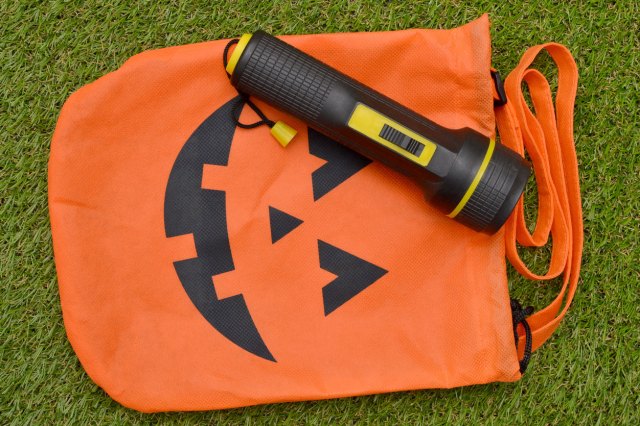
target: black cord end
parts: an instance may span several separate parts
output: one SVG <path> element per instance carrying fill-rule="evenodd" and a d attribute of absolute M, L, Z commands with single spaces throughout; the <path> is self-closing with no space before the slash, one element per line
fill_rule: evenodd
<path fill-rule="evenodd" d="M 531 329 L 526 319 L 529 316 L 534 312 L 534 308 L 530 306 L 523 308 L 521 304 L 515 299 L 511 299 L 510 306 L 511 304 L 512 320 L 516 349 L 518 348 L 519 338 L 517 330 L 519 324 L 522 324 L 525 332 L 525 345 L 523 359 L 519 361 L 520 371 L 523 375 L 529 364 L 532 352 L 532 334 Z"/>

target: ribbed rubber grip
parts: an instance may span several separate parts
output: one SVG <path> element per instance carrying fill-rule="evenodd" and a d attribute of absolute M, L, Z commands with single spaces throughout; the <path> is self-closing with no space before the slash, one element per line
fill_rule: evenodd
<path fill-rule="evenodd" d="M 530 174 L 530 169 L 522 166 L 522 159 L 517 154 L 500 144 L 496 144 L 496 148 L 490 161 L 478 185 L 469 200 L 455 219 L 475 229 L 491 233 L 500 228 L 506 220 L 513 209 L 522 192 Z"/>
<path fill-rule="evenodd" d="M 237 82 L 237 87 L 239 91 L 252 94 L 287 112 L 292 113 L 309 122 L 316 122 L 333 84 L 336 80 L 336 72 L 320 62 L 302 53 L 291 46 L 274 37 L 262 37 L 256 45 L 251 56 Z"/>

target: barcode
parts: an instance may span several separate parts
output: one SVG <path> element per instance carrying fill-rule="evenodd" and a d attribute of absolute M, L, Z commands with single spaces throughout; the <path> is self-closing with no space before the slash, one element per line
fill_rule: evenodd
<path fill-rule="evenodd" d="M 379 135 L 379 136 L 395 145 L 400 147 L 412 154 L 416 156 L 420 156 L 424 147 L 423 144 L 398 130 L 386 124 L 385 123 Z"/>

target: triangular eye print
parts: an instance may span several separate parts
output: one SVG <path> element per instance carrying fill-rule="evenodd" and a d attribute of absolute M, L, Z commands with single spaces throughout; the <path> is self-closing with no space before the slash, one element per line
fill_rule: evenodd
<path fill-rule="evenodd" d="M 313 155 L 327 161 L 326 163 L 312 173 L 312 182 L 314 201 L 318 200 L 372 162 L 371 160 L 347 148 L 335 141 L 310 128 L 308 130 L 309 152 Z"/>
<path fill-rule="evenodd" d="M 271 206 L 269 206 L 269 215 L 272 243 L 275 243 L 300 225 L 304 221 Z"/>
<path fill-rule="evenodd" d="M 367 288 L 388 272 L 388 271 L 356 256 L 318 239 L 318 244 L 320 264 L 321 268 L 336 275 L 335 279 L 322 288 L 325 317 Z"/>

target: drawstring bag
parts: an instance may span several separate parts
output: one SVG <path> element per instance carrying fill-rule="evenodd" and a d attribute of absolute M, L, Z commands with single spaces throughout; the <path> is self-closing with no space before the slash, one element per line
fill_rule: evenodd
<path fill-rule="evenodd" d="M 121 68 L 76 91 L 64 105 L 53 138 L 49 167 L 49 202 L 55 256 L 64 321 L 69 340 L 90 377 L 120 404 L 142 411 L 208 410 L 275 402 L 330 398 L 414 389 L 443 388 L 521 379 L 532 352 L 551 336 L 568 309 L 576 289 L 582 249 L 581 208 L 572 127 L 577 71 L 570 53 L 557 43 L 531 47 L 505 81 L 506 105 L 492 77 L 489 20 L 486 16 L 457 29 L 287 36 L 282 39 L 449 129 L 469 127 L 491 138 L 498 126 L 501 142 L 532 159 L 538 191 L 538 214 L 533 233 L 528 231 L 522 200 L 504 228 L 492 236 L 472 231 L 428 206 L 419 188 L 402 175 L 358 155 L 259 100 L 253 100 L 264 118 L 245 104 L 239 117 L 233 115 L 241 98 L 229 82 L 221 61 L 227 39 L 145 52 L 128 60 Z M 505 258 L 525 277 L 540 280 L 563 276 L 564 283 L 556 301 L 534 313 L 509 297 Z M 517 246 L 543 246 L 553 238 L 550 266 L 546 275 L 532 273 L 518 256 Z M 239 129 L 236 122 L 251 123 L 265 118 L 285 121 L 299 132 L 287 149 L 273 141 L 267 126 Z M 551 55 L 559 69 L 555 103 L 545 77 L 529 65 L 543 49 Z M 535 111 L 530 110 L 521 91 L 526 83 Z"/>

